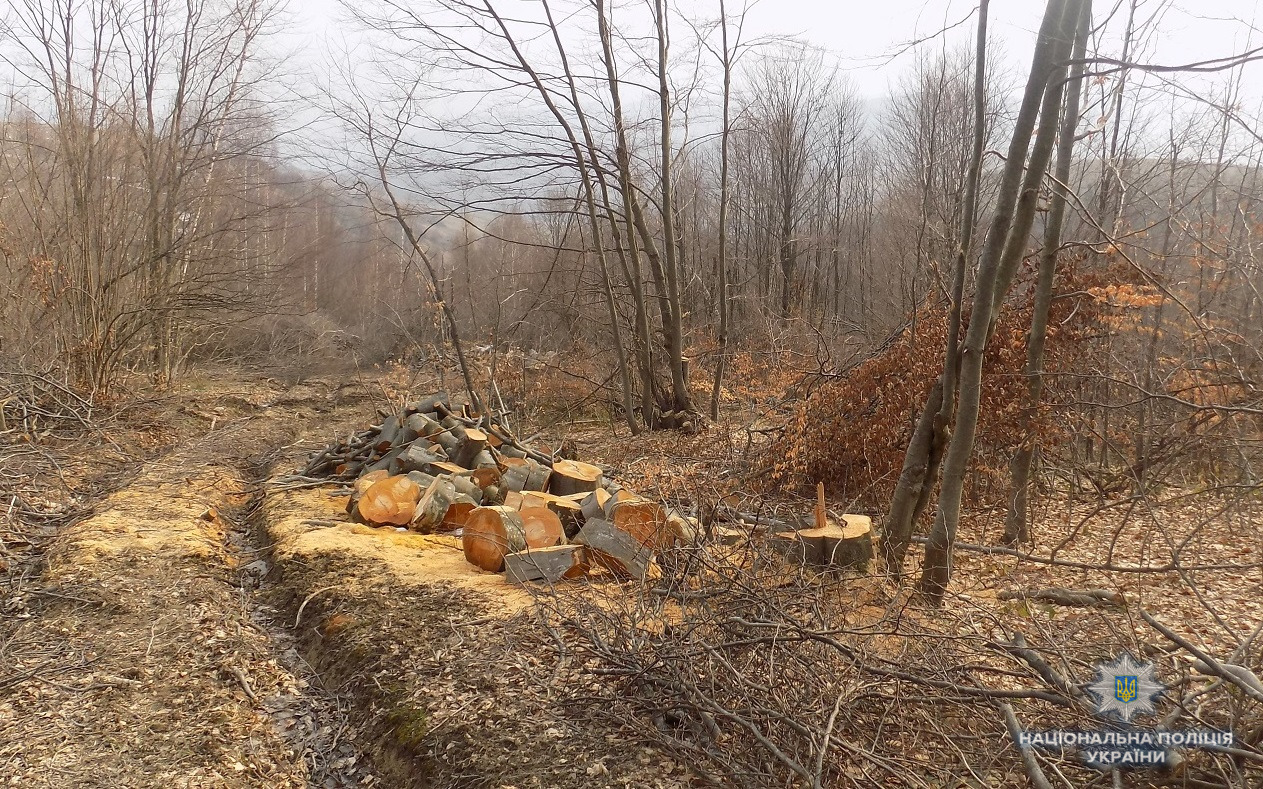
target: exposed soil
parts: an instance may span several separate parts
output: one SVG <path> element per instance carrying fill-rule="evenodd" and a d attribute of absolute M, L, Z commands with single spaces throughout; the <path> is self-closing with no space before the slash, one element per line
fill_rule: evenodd
<path fill-rule="evenodd" d="M 287 476 L 315 446 L 366 424 L 389 385 L 312 380 L 293 384 L 223 373 L 185 383 L 180 393 L 116 429 L 111 453 L 85 452 L 61 472 L 71 493 L 49 505 L 49 527 L 21 552 L 11 538 L 0 557 L 0 779 L 12 786 L 443 787 L 514 789 L 693 786 L 699 777 L 655 747 L 644 722 L 609 715 L 618 694 L 576 651 L 560 610 L 570 594 L 637 605 L 613 580 L 599 575 L 545 599 L 467 564 L 456 539 L 344 523 L 345 490 L 296 482 Z M 1242 593 L 1241 566 L 1257 579 L 1262 548 L 1255 523 L 1179 511 L 1096 513 L 1084 503 L 1043 510 L 1037 532 L 1062 561 L 1091 564 L 1116 554 L 1124 566 L 1148 555 L 1158 561 L 1179 542 L 1201 563 L 1194 585 L 1167 573 L 1115 574 L 1026 563 L 1009 556 L 960 551 L 949 617 L 906 608 L 873 578 L 845 586 L 851 608 L 841 618 L 867 627 L 915 620 L 928 631 L 950 634 L 972 622 L 1005 618 L 1057 642 L 1108 629 L 1141 634 L 1146 626 L 1121 615 L 996 599 L 999 591 L 1052 586 L 1118 588 L 1206 647 L 1232 648 L 1226 632 L 1254 627 L 1263 613 L 1258 594 Z M 606 424 L 583 422 L 551 428 L 539 441 L 576 444 L 581 457 L 617 467 L 620 481 L 648 495 L 671 499 L 740 489 L 727 481 L 744 449 L 720 429 L 698 436 L 661 433 L 628 440 Z M 962 526 L 962 539 L 982 545 L 994 540 L 996 519 L 976 512 Z M 1212 602 L 1225 627 L 1188 629 Z M 996 786 L 1020 780 L 1011 758 L 997 768 Z"/>

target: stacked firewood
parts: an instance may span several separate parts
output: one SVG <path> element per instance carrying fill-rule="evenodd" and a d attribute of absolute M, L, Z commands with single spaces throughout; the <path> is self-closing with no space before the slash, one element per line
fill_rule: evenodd
<path fill-rule="evenodd" d="M 582 577 L 595 565 L 623 577 L 643 579 L 656 572 L 654 557 L 671 546 L 703 539 L 697 520 L 619 486 L 598 466 L 554 455 L 521 441 L 499 420 L 452 401 L 444 392 L 408 404 L 400 414 L 383 413 L 381 423 L 347 437 L 313 455 L 301 475 L 351 482 L 347 511 L 353 520 L 375 526 L 405 528 L 421 532 L 459 532 L 466 560 L 485 571 L 504 572 L 510 580 L 555 582 Z M 837 563 L 836 538 L 830 551 L 812 547 L 826 538 L 804 531 L 798 558 L 804 562 Z M 871 556 L 871 548 L 845 553 L 850 564 L 854 556 Z M 816 529 L 830 527 L 817 516 Z M 863 543 L 869 544 L 868 530 L 863 530 Z M 777 535 L 779 543 L 790 535 Z"/>

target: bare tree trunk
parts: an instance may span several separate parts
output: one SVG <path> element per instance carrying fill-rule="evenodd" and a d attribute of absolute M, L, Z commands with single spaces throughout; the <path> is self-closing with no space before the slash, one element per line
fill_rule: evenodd
<path fill-rule="evenodd" d="M 1029 484 L 1036 439 L 1033 430 L 1034 415 L 1042 395 L 1043 382 L 1042 369 L 1054 280 L 1067 201 L 1075 134 L 1078 119 L 1084 57 L 1091 14 L 1091 0 L 1083 0 L 1083 7 L 1080 12 L 1073 52 L 1074 64 L 1067 85 L 1056 156 L 1056 169 L 1051 187 L 1052 195 L 1039 262 L 1038 277 L 1033 299 L 1032 323 L 1028 339 L 1025 374 L 1027 383 L 1026 400 L 1023 406 L 1021 430 L 1024 440 L 1011 461 L 1012 492 L 1002 542 L 1012 545 L 1029 540 L 1028 513 Z"/>
<path fill-rule="evenodd" d="M 630 373 L 613 294 L 613 290 L 596 210 L 596 201 L 587 162 L 569 125 L 553 103 L 542 83 L 513 43 L 514 51 L 518 56 L 523 69 L 527 70 L 544 100 L 566 132 L 571 142 L 584 190 L 585 200 L 602 278 L 603 293 L 610 322 L 620 381 L 625 420 L 632 434 L 640 432 L 636 419 Z M 599 179 L 605 204 L 608 208 L 608 191 L 598 158 L 595 142 L 585 113 L 580 102 L 574 78 L 549 3 L 545 0 L 543 4 L 551 31 L 565 74 L 572 104 L 580 123 L 592 169 Z M 618 224 L 611 222 L 613 237 L 618 244 Z M 501 23 L 505 38 L 509 39 L 508 28 Z"/>
<path fill-rule="evenodd" d="M 1010 144 L 993 217 L 980 263 L 970 321 L 961 355 L 958 411 L 954 435 L 945 455 L 938 510 L 927 548 L 918 591 L 929 602 L 940 605 L 949 583 L 961 501 L 980 411 L 983 359 L 998 304 L 1008 292 L 1011 276 L 1024 251 L 1036 208 L 1039 187 L 1053 150 L 1070 42 L 1076 29 L 1081 0 L 1049 0 L 1034 54 L 1031 71 Z M 1041 120 L 1033 147 L 1030 142 L 1037 115 Z M 1030 150 L 1025 180 L 1021 170 Z"/>
<path fill-rule="evenodd" d="M 652 430 L 655 426 L 655 401 L 653 366 L 653 341 L 649 326 L 649 318 L 640 263 L 636 229 L 632 206 L 633 186 L 622 105 L 610 26 L 604 7 L 604 0 L 594 0 L 608 88 L 611 96 L 616 151 L 615 157 L 619 172 L 619 189 L 623 197 L 622 212 L 628 240 L 627 262 L 629 266 L 625 272 L 634 303 L 637 341 L 635 347 L 641 383 L 641 414 L 644 425 Z M 607 207 L 613 223 L 613 209 L 607 198 Z"/>
<path fill-rule="evenodd" d="M 720 398 L 728 351 L 729 313 L 727 237 L 728 185 L 731 81 L 731 53 L 729 48 L 728 27 L 725 0 L 719 0 L 723 77 L 722 124 L 720 144 L 720 191 L 718 211 L 718 293 L 719 311 L 717 356 L 710 405 L 710 418 L 717 421 L 720 411 Z"/>
<path fill-rule="evenodd" d="M 666 272 L 667 296 L 671 304 L 669 327 L 664 320 L 664 334 L 672 382 L 674 411 L 691 410 L 692 406 L 687 388 L 682 357 L 682 312 L 679 293 L 679 263 L 676 252 L 674 218 L 675 209 L 672 187 L 671 112 L 669 84 L 667 69 L 669 45 L 665 3 L 661 0 L 654 0 L 654 10 L 658 55 L 657 69 L 659 84 L 661 168 L 661 212 L 663 227 L 663 248 Z"/>
<path fill-rule="evenodd" d="M 915 524 L 924 510 L 937 480 L 944 449 L 947 443 L 955 410 L 961 316 L 966 271 L 974 234 L 978 187 L 986 133 L 985 101 L 986 51 L 989 0 L 980 0 L 976 43 L 973 102 L 974 120 L 972 147 L 960 220 L 961 224 L 950 297 L 948 326 L 943 368 L 923 408 L 907 450 L 886 522 L 882 549 L 887 572 L 900 575 Z"/>

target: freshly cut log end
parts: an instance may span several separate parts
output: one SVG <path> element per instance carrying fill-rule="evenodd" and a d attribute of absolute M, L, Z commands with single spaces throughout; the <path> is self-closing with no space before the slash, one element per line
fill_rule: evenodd
<path fill-rule="evenodd" d="M 872 528 L 871 520 L 868 516 L 847 514 L 840 522 L 829 519 L 825 527 L 778 533 L 774 537 L 774 543 L 794 562 L 826 568 L 864 571 L 873 557 Z"/>
<path fill-rule="evenodd" d="M 378 526 L 401 526 L 409 523 L 412 519 L 421 494 L 420 488 L 412 480 L 405 476 L 391 476 L 373 483 L 366 491 L 358 504 L 358 513 L 366 523 Z"/>
<path fill-rule="evenodd" d="M 466 558 L 469 562 L 483 569 L 498 572 L 503 569 L 505 556 L 528 548 L 545 548 L 563 543 L 565 539 L 560 522 L 554 514 L 542 507 L 530 508 L 522 512 L 506 506 L 479 507 L 470 512 L 465 522 L 462 538 L 462 544 Z"/>
<path fill-rule="evenodd" d="M 352 486 L 352 491 L 346 506 L 346 513 L 351 516 L 353 520 L 363 520 L 358 511 L 358 504 L 368 490 L 377 482 L 390 477 L 389 471 L 383 469 L 368 472 L 357 479 Z"/>
<path fill-rule="evenodd" d="M 449 507 L 436 531 L 454 531 L 465 527 L 470 514 L 479 506 L 471 501 L 456 501 Z"/>
<path fill-rule="evenodd" d="M 466 560 L 485 571 L 498 572 L 504 568 L 504 559 L 507 554 L 523 550 L 527 547 L 524 527 L 518 511 L 509 507 L 478 507 L 467 516 L 462 535 L 462 546 Z"/>
<path fill-rule="evenodd" d="M 522 494 L 524 506 L 543 506 L 554 512 L 560 520 L 566 537 L 571 540 L 576 536 L 586 520 L 583 516 L 581 505 L 571 498 L 547 493 L 533 491 Z"/>
<path fill-rule="evenodd" d="M 470 478 L 479 488 L 485 489 L 491 486 L 498 485 L 501 477 L 501 473 L 498 468 L 494 467 L 480 467 L 476 469 L 471 473 Z"/>
<path fill-rule="evenodd" d="M 483 450 L 487 442 L 487 434 L 480 430 L 473 428 L 466 428 L 460 440 L 456 451 L 452 456 L 452 460 L 458 465 L 465 468 L 476 468 L 476 459 Z"/>
<path fill-rule="evenodd" d="M 603 477 L 601 469 L 596 466 L 572 460 L 558 460 L 553 464 L 549 490 L 553 494 L 561 496 L 593 491 L 600 487 Z"/>
<path fill-rule="evenodd" d="M 658 503 L 638 498 L 619 498 L 617 493 L 606 505 L 605 519 L 613 523 L 616 528 L 632 537 L 651 550 L 659 550 L 672 544 L 676 539 L 675 532 L 669 523 L 666 509 Z"/>
<path fill-rule="evenodd" d="M 519 516 L 523 525 L 524 537 L 527 546 L 533 548 L 549 547 L 566 543 L 566 538 L 562 524 L 558 516 L 546 507 L 538 506 L 524 506 L 519 512 Z"/>
<path fill-rule="evenodd" d="M 653 556 L 653 551 L 609 521 L 597 518 L 586 523 L 575 540 L 592 550 L 592 560 L 620 576 L 636 578 L 642 580 L 648 575 Z"/>
<path fill-rule="evenodd" d="M 587 574 L 590 568 L 588 553 L 583 545 L 558 545 L 550 547 L 534 549 L 509 554 L 504 557 L 505 572 L 507 579 L 515 583 L 522 584 L 533 581 L 552 583 L 579 578 Z"/>

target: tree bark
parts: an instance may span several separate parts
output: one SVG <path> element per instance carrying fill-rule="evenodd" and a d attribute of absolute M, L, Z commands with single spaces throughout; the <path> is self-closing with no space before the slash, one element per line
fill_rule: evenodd
<path fill-rule="evenodd" d="M 1091 10 L 1091 0 L 1084 0 L 1079 16 L 1073 54 L 1074 63 L 1066 89 L 1065 102 L 1058 142 L 1051 202 L 1040 256 L 1037 282 L 1033 300 L 1032 323 L 1028 339 L 1025 373 L 1027 388 L 1021 419 L 1021 433 L 1025 439 L 1011 460 L 1012 492 L 1002 541 L 1006 546 L 1028 541 L 1028 506 L 1030 473 L 1035 452 L 1036 437 L 1033 433 L 1034 416 L 1042 395 L 1043 381 L 1042 370 L 1047 334 L 1048 318 L 1066 208 L 1075 134 L 1078 120 L 1084 58 Z"/>
<path fill-rule="evenodd" d="M 996 206 L 979 267 L 969 325 L 961 354 L 958 412 L 955 431 L 945 456 L 938 509 L 927 547 L 918 591 L 929 604 L 941 604 L 950 580 L 952 555 L 957 530 L 965 477 L 971 457 L 981 403 L 983 358 L 998 304 L 1008 292 L 1009 281 L 1024 250 L 1036 208 L 1038 189 L 1053 148 L 1067 59 L 1081 4 L 1080 0 L 1049 0 L 1035 49 L 1031 71 L 1016 122 L 996 200 Z M 1037 117 L 1043 115 L 1033 147 L 1030 141 Z M 1030 149 L 1025 180 L 1021 173 Z"/>

